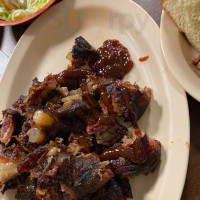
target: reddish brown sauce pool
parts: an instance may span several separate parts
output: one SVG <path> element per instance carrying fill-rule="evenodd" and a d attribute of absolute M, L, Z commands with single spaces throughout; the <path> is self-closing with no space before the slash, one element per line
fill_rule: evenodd
<path fill-rule="evenodd" d="M 130 55 L 127 48 L 122 45 L 118 40 L 106 40 L 103 45 L 102 47 L 101 47 L 97 50 L 100 56 L 100 59 L 96 62 L 94 67 L 97 74 L 97 75 L 107 77 L 105 78 L 122 79 L 125 75 L 125 74 L 129 72 L 133 67 L 133 62 L 130 57 Z"/>

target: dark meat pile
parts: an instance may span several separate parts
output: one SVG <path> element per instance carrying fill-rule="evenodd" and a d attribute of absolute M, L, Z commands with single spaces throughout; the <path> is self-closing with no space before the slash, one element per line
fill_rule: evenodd
<path fill-rule="evenodd" d="M 56 75 L 48 75 L 42 83 L 35 78 L 27 96 L 22 96 L 13 104 L 14 110 L 8 109 L 3 112 L 3 119 L 0 128 L 0 140 L 4 147 L 0 157 L 0 184 L 3 194 L 7 189 L 17 188 L 16 199 L 21 200 L 125 200 L 133 197 L 128 179 L 142 174 L 146 175 L 154 171 L 160 160 L 161 152 L 161 143 L 141 131 L 137 122 L 150 104 L 152 90 L 147 87 L 140 89 L 138 85 L 120 81 L 133 67 L 128 50 L 116 40 L 108 40 L 104 42 L 103 46 L 96 50 L 82 37 L 77 37 L 72 50 L 66 57 L 72 61 L 68 69 Z"/>

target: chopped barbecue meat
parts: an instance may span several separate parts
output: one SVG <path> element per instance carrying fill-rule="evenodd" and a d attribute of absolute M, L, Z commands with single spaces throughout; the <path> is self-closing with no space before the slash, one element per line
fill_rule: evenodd
<path fill-rule="evenodd" d="M 61 190 L 62 190 L 62 188 L 58 182 L 56 185 L 55 183 L 55 185 L 50 187 L 49 192 L 48 190 L 51 199 L 54 200 L 67 200 L 67 199 L 64 194 Z"/>
<path fill-rule="evenodd" d="M 12 104 L 15 109 L 22 115 L 26 113 L 24 113 L 25 111 L 25 106 L 24 101 L 27 97 L 28 96 L 21 95 L 18 99 L 17 101 Z"/>
<path fill-rule="evenodd" d="M 25 184 L 20 184 L 18 187 L 17 193 L 15 197 L 17 198 L 15 199 L 22 200 L 38 200 L 38 198 L 36 196 L 36 181 L 26 181 Z"/>
<path fill-rule="evenodd" d="M 134 163 L 143 163 L 147 160 L 147 156 L 145 150 L 145 149 L 142 138 L 138 138 L 140 139 L 136 139 L 133 143 L 127 144 L 116 144 L 112 147 L 105 150 L 100 156 L 101 160 L 105 161 L 106 160 L 111 160 L 119 158 L 117 157 L 122 157 L 127 159 Z"/>
<path fill-rule="evenodd" d="M 143 172 L 146 176 L 149 172 L 153 172 L 159 163 L 160 162 L 161 152 L 161 146 L 160 142 L 156 140 L 151 138 L 151 137 L 146 134 L 145 134 L 143 138 L 142 138 L 146 154 L 147 154 L 147 161 L 145 163 L 145 168 L 146 168 L 144 172 Z"/>
<path fill-rule="evenodd" d="M 95 196 L 96 197 L 92 197 L 92 200 L 127 200 L 127 198 L 133 198 L 131 188 L 129 184 L 128 179 L 125 178 L 120 180 L 121 179 L 116 178 L 112 178 L 106 186 L 100 190 L 98 192 Z"/>
<path fill-rule="evenodd" d="M 36 149 L 26 157 L 27 158 L 19 163 L 17 168 L 19 173 L 21 174 L 25 172 L 30 172 L 31 169 L 35 167 L 36 164 L 37 166 L 37 162 L 40 157 L 44 154 L 47 153 L 47 149 L 46 148 L 42 146 L 43 147 L 38 147 L 40 148 Z"/>
<path fill-rule="evenodd" d="M 4 143 L 6 147 L 7 146 L 10 145 L 12 141 L 14 135 L 17 135 L 20 131 L 21 119 L 20 115 L 17 111 L 9 109 L 8 109 L 4 111 L 3 114 L 4 119 L 2 125 L 0 129 L 0 142 Z"/>
<path fill-rule="evenodd" d="M 145 165 L 143 164 L 137 164 L 133 163 L 127 159 L 123 158 L 124 157 L 119 157 L 119 158 L 115 160 L 111 160 L 110 162 L 113 168 L 114 173 L 119 176 L 122 177 L 126 177 L 133 176 L 131 177 L 137 176 L 141 174 L 142 174 L 145 169 Z"/>
<path fill-rule="evenodd" d="M 122 85 L 124 89 L 126 89 L 128 97 L 130 100 L 131 108 L 135 115 L 138 121 L 148 106 L 150 102 L 151 98 L 151 89 L 146 87 L 145 87 L 143 91 L 142 92 L 137 84 L 135 84 L 133 85 L 128 82 L 122 83 L 120 81 L 116 81 L 111 91 L 112 105 L 113 105 L 114 111 L 120 115 L 124 115 L 127 119 L 130 119 L 131 116 L 130 111 L 124 99 L 125 98 L 123 92 L 121 87 L 120 89 L 120 84 Z"/>
<path fill-rule="evenodd" d="M 142 137 L 142 142 L 144 146 L 145 154 L 146 152 L 147 157 L 146 161 L 142 163 L 137 163 L 133 162 L 127 158 L 123 157 L 122 156 L 115 160 L 111 160 L 110 162 L 113 168 L 115 173 L 120 176 L 124 177 L 131 176 L 136 176 L 141 174 L 145 174 L 146 175 L 151 172 L 153 172 L 159 163 L 160 162 L 161 148 L 160 144 L 158 141 L 151 138 L 146 134 Z"/>
<path fill-rule="evenodd" d="M 115 40 L 108 40 L 104 42 L 103 46 L 96 50 L 82 37 L 77 37 L 71 53 L 67 57 L 72 63 L 67 69 L 56 75 L 48 75 L 42 83 L 35 78 L 27 96 L 22 96 L 13 104 L 14 110 L 7 109 L 3 114 L 5 118 L 0 126 L 0 142 L 4 144 L 4 148 L 0 156 L 0 185 L 3 194 L 8 189 L 17 189 L 16 199 L 22 200 L 126 200 L 133 197 L 128 179 L 129 176 L 133 177 L 142 174 L 146 175 L 154 171 L 160 160 L 161 152 L 161 146 L 159 142 L 142 133 L 137 122 L 149 105 L 152 91 L 147 86 L 143 90 L 136 84 L 120 81 L 134 66 L 127 48 Z"/>
<path fill-rule="evenodd" d="M 97 144 L 103 144 L 101 145 L 111 146 L 119 142 L 127 131 L 128 131 L 127 128 L 122 125 L 118 124 L 115 118 L 105 115 L 101 115 L 103 116 L 100 116 L 96 124 L 88 125 L 86 129 L 88 134 L 90 135 L 95 134 L 96 138 Z"/>
<path fill-rule="evenodd" d="M 68 147 L 67 152 L 74 156 L 78 155 L 80 152 L 89 153 L 90 153 L 90 149 L 93 145 L 92 141 L 93 139 L 93 137 L 85 133 L 78 134 L 74 134 L 73 131 L 69 137 L 69 143 Z"/>
<path fill-rule="evenodd" d="M 63 107 L 59 108 L 58 113 L 59 111 L 59 115 L 60 117 L 64 116 L 69 118 L 75 115 L 76 116 L 80 116 L 81 118 L 81 113 L 86 114 L 89 112 L 89 107 L 88 109 L 87 103 L 86 105 L 83 101 L 77 100 L 73 100 L 70 106 L 68 107 L 67 108 L 68 104 L 67 106 L 63 105 Z"/>
<path fill-rule="evenodd" d="M 54 90 L 55 90 L 58 85 L 57 81 L 55 76 L 51 75 L 50 75 L 46 77 L 44 81 L 40 83 L 37 79 L 36 77 L 33 81 L 33 82 L 32 86 L 29 91 L 29 95 L 22 101 L 22 98 L 13 104 L 13 105 L 17 111 L 25 111 L 27 110 L 29 106 L 36 105 L 43 105 L 46 101 L 48 99 L 48 95 Z"/>
<path fill-rule="evenodd" d="M 26 155 L 24 151 L 21 147 L 14 144 L 13 145 L 3 150 L 0 156 L 0 186 L 1 186 L 11 179 L 15 177 L 19 174 L 17 168 L 17 167 L 20 162 L 20 161 L 24 159 Z"/>
<path fill-rule="evenodd" d="M 87 64 L 88 61 L 90 65 L 94 64 L 99 58 L 99 55 L 96 50 L 94 50 L 91 46 L 84 38 L 80 36 L 81 37 L 76 38 L 75 41 L 75 45 L 73 47 L 72 52 L 72 56 L 73 60 L 72 61 L 72 65 L 75 67 L 80 67 Z"/>
<path fill-rule="evenodd" d="M 122 138 L 127 131 L 126 127 L 123 126 L 119 124 L 116 124 L 113 126 L 108 127 L 105 131 L 97 133 L 96 134 L 96 138 L 97 144 L 103 144 L 101 145 L 111 146 L 115 144 L 116 143 L 120 142 Z"/>
<path fill-rule="evenodd" d="M 63 196 L 63 200 L 78 200 L 79 198 L 78 197 L 73 190 L 73 189 L 63 184 L 61 184 L 61 189 Z"/>
<path fill-rule="evenodd" d="M 106 184 L 113 176 L 113 174 L 111 170 L 106 168 L 107 163 L 101 163 L 97 155 L 93 154 L 90 154 L 82 156 L 76 158 L 73 164 L 73 171 L 74 187 L 75 193 L 77 193 L 79 197 L 80 198 L 95 192 Z"/>

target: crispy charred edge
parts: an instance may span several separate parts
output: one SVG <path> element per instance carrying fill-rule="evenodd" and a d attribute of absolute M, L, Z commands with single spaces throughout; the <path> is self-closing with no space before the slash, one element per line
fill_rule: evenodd
<path fill-rule="evenodd" d="M 93 193 L 95 192 L 105 185 L 114 175 L 110 169 L 106 169 L 106 165 L 109 163 L 101 163 L 98 156 L 96 154 L 92 153 L 92 154 L 87 155 L 76 158 L 75 162 L 73 164 L 73 171 L 74 185 L 76 194 L 78 194 L 80 198 L 81 197 L 87 196 L 87 194 Z"/>
<path fill-rule="evenodd" d="M 105 187 L 102 188 L 90 199 L 95 200 L 116 200 L 114 199 L 121 200 L 127 200 L 127 198 L 133 198 L 132 192 L 131 189 L 129 182 L 130 181 L 126 178 L 120 179 L 117 177 L 113 178 L 112 178 Z"/>
<path fill-rule="evenodd" d="M 13 140 L 13 136 L 18 135 L 21 129 L 20 127 L 22 122 L 20 114 L 16 111 L 14 110 L 8 109 L 4 111 L 3 112 L 3 123 L 1 124 L 0 133 L 0 142 L 4 144 L 5 144 L 6 147 L 12 144 Z"/>
<path fill-rule="evenodd" d="M 146 134 L 145 134 L 142 139 L 144 145 L 144 149 L 147 157 L 146 161 L 142 163 L 135 163 L 128 159 L 122 156 L 117 159 L 114 159 L 110 161 L 111 164 L 113 168 L 114 173 L 121 177 L 134 176 L 132 177 L 137 176 L 141 174 L 148 175 L 149 173 L 154 171 L 160 162 L 161 150 L 161 145 L 158 141 L 151 138 Z"/>
<path fill-rule="evenodd" d="M 31 152 L 22 162 L 20 162 L 17 168 L 18 172 L 21 174 L 25 172 L 30 172 L 30 170 L 36 166 L 39 158 L 44 154 L 48 152 L 47 148 L 46 148 L 42 146 L 43 147 L 40 147 L 34 150 L 32 154 Z"/>
<path fill-rule="evenodd" d="M 96 50 L 92 48 L 92 47 L 84 38 L 80 36 L 81 37 L 76 38 L 75 41 L 75 45 L 73 46 L 72 53 L 72 58 L 73 58 L 72 62 L 72 66 L 76 68 L 79 67 L 83 67 L 81 66 L 87 65 L 92 66 L 99 58 L 99 56 Z"/>
<path fill-rule="evenodd" d="M 37 78 L 34 79 L 32 85 L 32 86 L 29 90 L 29 94 L 26 96 L 20 96 L 20 97 L 13 105 L 14 108 L 22 114 L 26 114 L 25 113 L 31 105 L 32 106 L 44 105 L 46 102 L 48 98 L 48 95 L 54 90 L 55 90 L 58 85 L 58 83 L 56 79 L 56 76 L 50 74 L 45 78 L 43 82 L 39 82 Z"/>

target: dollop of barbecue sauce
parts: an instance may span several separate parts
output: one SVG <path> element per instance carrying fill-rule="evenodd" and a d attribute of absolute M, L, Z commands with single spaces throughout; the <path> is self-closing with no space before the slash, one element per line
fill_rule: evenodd
<path fill-rule="evenodd" d="M 107 40 L 102 44 L 104 45 L 97 50 L 97 51 L 100 57 L 100 59 L 95 63 L 93 67 L 96 72 L 98 76 L 103 76 L 107 78 L 111 78 L 115 80 L 117 79 L 121 79 L 132 69 L 134 64 L 130 57 L 130 55 L 127 48 L 122 45 L 118 40 Z"/>

